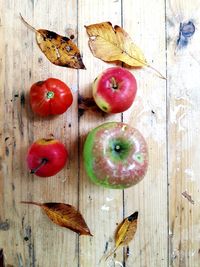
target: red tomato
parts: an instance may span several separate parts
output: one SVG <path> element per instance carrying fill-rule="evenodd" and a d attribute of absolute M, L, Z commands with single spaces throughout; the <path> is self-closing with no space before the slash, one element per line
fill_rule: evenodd
<path fill-rule="evenodd" d="M 50 78 L 44 81 L 40 81 L 32 85 L 30 91 L 30 102 L 32 110 L 37 114 L 41 116 L 56 115 L 64 113 L 71 105 L 73 101 L 73 98 L 72 93 L 69 87 L 63 82 L 58 79 L 52 78 Z"/>

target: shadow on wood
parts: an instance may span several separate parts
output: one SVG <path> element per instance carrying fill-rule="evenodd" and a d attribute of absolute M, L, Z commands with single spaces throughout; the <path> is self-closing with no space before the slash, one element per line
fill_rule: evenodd
<path fill-rule="evenodd" d="M 0 249 L 0 267 L 5 267 L 4 260 L 4 258 L 3 249 Z"/>

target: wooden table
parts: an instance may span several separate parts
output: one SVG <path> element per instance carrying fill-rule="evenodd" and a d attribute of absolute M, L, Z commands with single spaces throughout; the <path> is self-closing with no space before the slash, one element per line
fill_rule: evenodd
<path fill-rule="evenodd" d="M 113 237 L 116 226 L 121 220 L 135 211 L 139 211 L 138 229 L 134 239 L 129 246 L 129 256 L 124 249 L 119 249 L 115 257 L 108 260 L 105 266 L 148 267 L 200 267 L 200 261 L 200 181 L 199 177 L 200 153 L 200 64 L 200 1 L 178 0 L 108 0 L 69 0 L 33 1 L 7 0 L 0 2 L 0 52 L 1 110 L 0 115 L 1 143 L 0 216 L 0 246 L 4 251 L 6 266 L 25 267 L 96 267 L 105 250 L 113 247 Z M 104 21 L 110 21 L 114 24 L 121 25 L 142 49 L 149 63 L 166 76 L 167 80 L 160 79 L 155 73 L 148 69 L 132 70 L 138 82 L 138 92 L 133 107 L 123 114 L 104 117 L 87 110 L 82 116 L 78 116 L 78 93 L 84 97 L 91 97 L 91 83 L 100 72 L 110 66 L 92 55 L 88 46 L 88 37 L 83 26 Z M 104 189 L 91 183 L 88 178 L 83 167 L 82 154 L 83 143 L 88 132 L 96 126 L 106 121 L 121 121 L 121 119 L 140 130 L 146 138 L 149 149 L 149 168 L 145 179 L 137 185 L 124 191 Z M 77 70 L 58 67 L 50 63 L 41 52 L 36 43 L 34 34 L 20 21 L 19 12 L 32 25 L 37 28 L 45 28 L 67 36 L 73 33 L 81 51 L 87 70 Z M 69 111 L 60 116 L 47 119 L 37 117 L 31 111 L 28 99 L 29 89 L 32 83 L 53 76 L 64 81 L 73 89 L 74 101 Z M 28 147 L 37 138 L 53 136 L 62 141 L 68 147 L 70 158 L 67 167 L 54 177 L 42 179 L 28 173 L 25 159 Z M 41 202 L 62 202 L 72 204 L 80 210 L 95 237 L 80 236 L 69 230 L 52 224 L 37 206 L 21 205 L 20 200 L 27 200 Z M 185 45 L 179 40 L 181 27 L 190 22 L 194 24 L 196 30 Z"/>

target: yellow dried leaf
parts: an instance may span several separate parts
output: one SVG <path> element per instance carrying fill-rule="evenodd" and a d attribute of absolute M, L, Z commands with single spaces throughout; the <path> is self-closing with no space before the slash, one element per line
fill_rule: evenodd
<path fill-rule="evenodd" d="M 79 69 L 85 69 L 78 47 L 74 44 L 70 38 L 59 35 L 56 33 L 48 30 L 42 29 L 37 30 L 30 25 L 24 20 L 22 16 L 21 17 L 22 19 L 25 24 L 34 31 L 36 35 L 36 39 L 37 43 L 41 50 L 48 59 L 48 60 L 54 64 L 59 66 L 72 68 Z"/>
<path fill-rule="evenodd" d="M 131 66 L 138 67 L 147 66 L 148 64 L 142 52 L 139 47 L 134 44 L 129 36 L 121 27 L 117 26 L 112 27 L 112 24 L 109 22 L 104 22 L 102 23 L 85 26 L 87 32 L 89 36 L 89 45 L 92 52 L 95 56 L 105 61 L 109 62 L 118 60 L 123 62 Z"/>
<path fill-rule="evenodd" d="M 135 213 L 124 219 L 123 221 L 118 227 L 116 231 L 115 238 L 115 244 L 116 248 L 117 248 L 122 245 L 127 245 L 133 238 L 136 232 L 137 228 L 137 224 L 138 212 L 135 212 Z"/>
<path fill-rule="evenodd" d="M 114 254 L 119 247 L 128 245 L 131 240 L 133 239 L 137 229 L 137 226 L 138 212 L 136 212 L 131 215 L 123 220 L 119 225 L 116 230 L 115 235 L 115 247 L 106 255 L 105 260 L 106 261 L 110 256 Z"/>
<path fill-rule="evenodd" d="M 128 34 L 124 29 L 117 25 L 113 27 L 110 22 L 104 22 L 85 26 L 87 32 L 89 36 L 89 46 L 94 56 L 107 62 L 119 61 L 123 62 L 128 65 L 134 67 L 145 67 L 143 66 L 149 67 L 158 73 L 161 78 L 165 79 L 161 73 L 153 67 L 148 64 L 143 53 L 139 47 L 135 44 L 134 44 L 132 40 Z"/>

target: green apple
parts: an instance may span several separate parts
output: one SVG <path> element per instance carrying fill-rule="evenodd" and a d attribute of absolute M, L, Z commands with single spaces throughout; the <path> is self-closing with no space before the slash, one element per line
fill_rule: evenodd
<path fill-rule="evenodd" d="M 97 184 L 109 188 L 118 189 L 122 189 L 130 187 L 136 184 L 142 180 L 146 173 L 148 165 L 148 150 L 146 142 L 143 136 L 137 129 L 133 128 L 127 124 L 120 122 L 109 122 L 101 125 L 91 131 L 88 135 L 84 144 L 83 155 L 86 172 L 90 179 Z"/>

